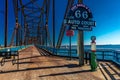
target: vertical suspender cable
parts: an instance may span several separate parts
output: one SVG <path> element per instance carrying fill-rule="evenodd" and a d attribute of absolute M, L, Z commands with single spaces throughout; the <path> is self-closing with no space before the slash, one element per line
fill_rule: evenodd
<path fill-rule="evenodd" d="M 22 30 L 23 26 L 22 28 L 23 25 L 23 21 L 22 23 L 23 17 L 22 16 L 22 12 L 21 13 L 21 27 L 20 38 L 20 45 L 22 45 Z M 22 9 L 20 10 L 22 11 Z"/>
<path fill-rule="evenodd" d="M 45 12 L 46 16 L 46 20 L 45 29 L 46 34 L 45 32 L 46 36 L 46 48 L 47 46 L 47 32 L 48 20 L 48 16 L 47 15 L 48 11 L 48 7 L 47 3 L 48 5 L 48 0 L 46 0 L 46 14 Z"/>
<path fill-rule="evenodd" d="M 53 0 L 53 48 L 56 48 L 55 47 L 55 0 Z M 54 53 L 54 49 L 53 50 L 53 55 Z"/>
<path fill-rule="evenodd" d="M 15 13 L 16 17 L 16 46 L 18 46 L 18 30 L 19 26 L 18 21 L 18 0 L 16 0 L 16 15 Z"/>
<path fill-rule="evenodd" d="M 7 43 L 8 31 L 8 0 L 5 0 L 5 32 L 4 43 L 4 47 L 7 47 Z"/>

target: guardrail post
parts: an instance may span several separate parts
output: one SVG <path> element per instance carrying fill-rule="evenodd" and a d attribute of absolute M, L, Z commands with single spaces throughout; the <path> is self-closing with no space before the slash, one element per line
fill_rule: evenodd
<path fill-rule="evenodd" d="M 91 66 L 91 53 L 89 53 L 89 63 Z"/>
<path fill-rule="evenodd" d="M 104 61 L 104 50 L 102 53 L 103 58 L 102 58 Z"/>
<path fill-rule="evenodd" d="M 118 53 L 116 51 L 116 61 L 119 61 L 118 57 Z"/>
<path fill-rule="evenodd" d="M 118 54 L 118 61 L 120 64 L 120 54 Z"/>
<path fill-rule="evenodd" d="M 85 52 L 85 58 L 86 62 L 85 60 L 86 64 L 87 64 L 88 57 L 87 59 L 88 52 Z"/>
<path fill-rule="evenodd" d="M 112 52 L 115 53 L 113 55 L 113 59 L 115 59 L 116 53 L 116 51 Z"/>
<path fill-rule="evenodd" d="M 57 48 L 55 51 L 56 51 L 56 56 L 58 53 L 57 52 Z"/>
<path fill-rule="evenodd" d="M 17 52 L 18 54 L 17 65 L 17 70 L 19 70 L 19 52 Z"/>

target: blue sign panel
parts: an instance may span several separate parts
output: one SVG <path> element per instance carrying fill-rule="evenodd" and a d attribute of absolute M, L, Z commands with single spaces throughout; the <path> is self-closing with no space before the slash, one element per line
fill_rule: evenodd
<path fill-rule="evenodd" d="M 95 21 L 92 20 L 93 16 L 92 18 L 92 14 L 89 9 L 89 8 L 82 4 L 78 4 L 74 6 L 73 6 L 69 12 L 67 16 L 68 17 L 64 19 L 64 23 L 68 25 L 70 25 L 71 29 L 78 30 L 92 30 L 91 27 L 94 26 L 95 26 Z"/>

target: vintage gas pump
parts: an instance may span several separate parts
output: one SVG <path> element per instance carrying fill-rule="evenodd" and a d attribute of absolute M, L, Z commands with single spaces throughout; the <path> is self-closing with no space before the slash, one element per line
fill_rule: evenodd
<path fill-rule="evenodd" d="M 97 65 L 96 54 L 96 41 L 95 43 L 96 37 L 94 36 L 92 36 L 91 39 L 92 40 L 91 45 L 91 70 L 94 71 L 97 69 Z"/>

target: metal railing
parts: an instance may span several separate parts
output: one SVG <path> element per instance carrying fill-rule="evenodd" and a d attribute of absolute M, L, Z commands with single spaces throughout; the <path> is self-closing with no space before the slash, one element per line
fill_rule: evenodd
<path fill-rule="evenodd" d="M 98 49 L 96 50 L 96 54 L 97 60 L 107 61 L 105 60 L 114 62 L 119 65 L 120 65 L 120 51 L 118 51 L 110 49 Z M 55 51 L 54 55 L 62 56 L 69 57 L 70 57 L 69 50 L 68 48 L 62 48 L 56 49 L 55 47 L 54 51 Z M 52 47 L 41 46 L 37 45 L 37 47 L 45 50 L 51 53 L 52 53 L 53 49 Z M 89 60 L 90 59 L 90 55 L 91 51 L 90 49 L 85 49 L 85 59 Z M 75 58 L 78 58 L 77 49 L 71 49 L 71 56 Z"/>
<path fill-rule="evenodd" d="M 1 48 L 0 51 L 0 55 L 1 61 L 0 62 L 1 66 L 4 66 L 5 62 L 7 62 L 6 59 L 13 59 L 11 60 L 13 65 L 17 63 L 19 63 L 19 51 L 31 46 L 33 45 L 26 45 L 24 46 L 17 46 L 11 47 Z M 19 64 L 17 64 L 17 69 L 19 69 Z M 17 57 L 17 58 L 16 59 L 16 57 Z"/>

